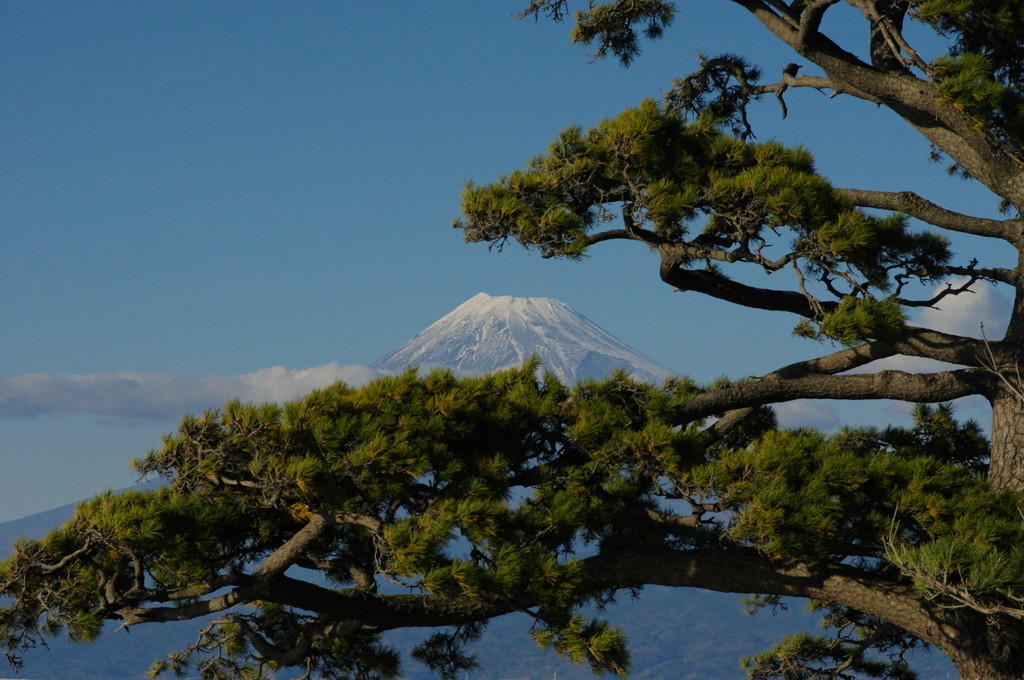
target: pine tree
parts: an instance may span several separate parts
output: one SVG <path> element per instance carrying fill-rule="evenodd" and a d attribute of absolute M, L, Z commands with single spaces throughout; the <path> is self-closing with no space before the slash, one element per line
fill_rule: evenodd
<path fill-rule="evenodd" d="M 735 54 L 700 58 L 699 70 L 674 82 L 664 99 L 644 102 L 587 130 L 575 126 L 562 132 L 545 153 L 493 184 L 466 186 L 459 226 L 468 240 L 500 244 L 513 240 L 548 257 L 580 258 L 604 241 L 636 241 L 657 255 L 659 279 L 677 291 L 700 293 L 740 306 L 797 315 L 796 334 L 842 347 L 741 383 L 724 385 L 692 399 L 678 414 L 680 424 L 717 414 L 723 417 L 705 431 L 710 438 L 722 437 L 759 407 L 801 398 L 888 399 L 933 404 L 969 395 L 982 395 L 992 406 L 991 449 L 977 471 L 991 491 L 1024 492 L 1024 389 L 1020 368 L 1024 346 L 1024 264 L 1006 269 L 955 256 L 943 231 L 1004 241 L 1024 255 L 1024 4 L 1007 1 L 884 0 L 806 1 L 732 0 L 767 30 L 766 37 L 788 46 L 804 64 L 789 63 L 777 82 L 766 82 L 761 69 Z M 929 141 L 935 159 L 946 158 L 951 172 L 986 186 L 1007 219 L 966 216 L 908 191 L 835 187 L 816 171 L 809 151 L 757 140 L 746 113 L 759 100 L 772 95 L 787 116 L 786 92 L 802 87 L 862 99 L 889 109 Z M 643 40 L 660 38 L 687 3 L 619 0 L 589 3 L 573 14 L 572 38 L 598 57 L 614 56 L 627 65 L 639 56 Z M 1005 337 L 976 339 L 907 325 L 907 309 L 935 306 L 945 298 L 967 292 L 979 281 L 1013 288 L 1014 301 Z M 966 609 L 998 619 L 995 611 L 952 595 L 953 585 L 982 554 L 942 545 L 905 562 L 895 550 L 886 559 L 937 598 L 939 590 Z M 1012 625 L 989 620 L 965 633 L 981 656 L 1008 658 L 975 668 L 970 657 L 956 660 L 965 677 L 1018 677 L 1024 660 L 1008 641 L 1020 636 L 1019 619 Z M 955 368 L 919 374 L 895 371 L 847 373 L 896 354 L 954 363 Z M 859 44 L 847 43 L 824 28 L 826 16 L 842 3 L 859 11 Z M 903 29 L 913 21 L 946 42 L 947 53 L 927 63 Z M 568 0 L 533 0 L 522 15 L 564 21 L 571 10 Z M 825 652 L 807 643 L 777 653 L 791 660 L 772 671 L 778 677 L 799 677 L 791 659 Z M 913 292 L 951 279 L 935 296 L 915 296 Z M 749 284 L 756 272 L 774 276 L 771 287 Z M 924 230 L 911 230 L 911 219 L 926 225 Z"/>
<path fill-rule="evenodd" d="M 439 627 L 412 654 L 446 679 L 476 665 L 470 647 L 491 618 L 510 612 L 526 613 L 535 642 L 600 673 L 629 674 L 628 645 L 620 631 L 580 610 L 650 584 L 756 594 L 752 606 L 777 605 L 781 596 L 810 598 L 827 628 L 821 636 L 798 635 L 747 661 L 752 677 L 911 678 L 904 653 L 928 643 L 950 654 L 967 678 L 1011 678 L 1020 670 L 1024 536 L 1021 493 L 991 489 L 983 475 L 989 446 L 977 423 L 957 423 L 948 407 L 918 407 L 913 428 L 844 430 L 836 435 L 778 429 L 769 410 L 761 409 L 719 437 L 710 436 L 704 418 L 679 424 L 690 405 L 721 388 L 675 379 L 657 387 L 621 375 L 569 388 L 533 364 L 477 379 L 409 372 L 353 390 L 340 383 L 283 406 L 228 403 L 222 411 L 184 418 L 177 432 L 135 464 L 140 473 L 161 475 L 169 484 L 155 490 L 105 494 L 79 505 L 72 519 L 40 540 L 24 540 L 0 567 L 0 636 L 10 662 L 61 632 L 82 643 L 97 639 L 105 620 L 129 626 L 190 619 L 204 622 L 196 643 L 154 664 L 154 675 L 196 672 L 202 678 L 264 678 L 289 669 L 307 678 L 398 678 L 402 660 L 380 637 L 396 628 Z"/>
<path fill-rule="evenodd" d="M 709 413 L 800 398 L 879 399 L 937 402 L 967 395 L 985 396 L 993 408 L 990 484 L 1024 491 L 1024 428 L 1015 426 L 1024 416 L 1024 392 L 1019 369 L 1024 348 L 1024 268 L 987 267 L 973 259 L 954 263 L 944 231 L 997 239 L 1024 253 L 1024 39 L 1024 6 L 1011 1 L 847 1 L 863 14 L 863 46 L 870 47 L 871 63 L 865 62 L 821 31 L 822 20 L 838 2 L 734 0 L 771 34 L 825 74 L 800 76 L 792 63 L 779 82 L 764 84 L 760 70 L 735 54 L 701 59 L 700 70 L 676 81 L 662 103 L 647 102 L 591 129 L 567 128 L 544 155 L 492 185 L 469 185 L 464 192 L 462 228 L 468 240 L 501 243 L 512 239 L 547 256 L 578 258 L 589 248 L 607 240 L 636 240 L 659 255 L 659 277 L 676 290 L 698 292 L 745 307 L 796 314 L 798 334 L 837 341 L 849 348 L 777 370 L 753 386 L 718 391 L 704 400 Z M 855 97 L 889 108 L 930 142 L 936 156 L 948 158 L 951 170 L 986 186 L 1009 218 L 1001 221 L 960 214 L 907 191 L 836 188 L 815 172 L 809 152 L 754 140 L 746 109 L 770 93 L 782 102 L 785 91 L 802 86 Z M 659 38 L 675 16 L 675 2 L 619 0 L 592 4 L 576 13 L 572 39 L 591 47 L 597 57 L 615 55 L 626 65 L 639 54 L 641 37 Z M 979 280 L 1012 287 L 1016 298 L 1005 338 L 988 341 L 905 326 L 904 309 L 935 305 L 947 296 L 963 293 Z M 837 375 L 878 359 L 896 355 L 927 357 L 965 367 L 931 374 Z M 907 19 L 925 25 L 947 41 L 949 53 L 926 64 L 902 32 Z M 731 270 L 754 268 L 769 274 L 786 270 L 794 276 L 789 290 L 746 285 L 731 278 Z M 926 300 L 909 297 L 911 282 L 933 283 L 953 276 L 967 279 Z M 565 19 L 568 0 L 534 0 L 523 14 Z M 908 229 L 909 217 L 927 224 L 930 230 L 916 233 Z M 622 228 L 603 228 L 618 217 Z"/>
<path fill-rule="evenodd" d="M 287 669 L 309 678 L 394 678 L 403 662 L 380 638 L 397 627 L 440 627 L 412 655 L 449 679 L 475 665 L 470 647 L 492 617 L 525 612 L 536 643 L 602 673 L 629 674 L 628 645 L 620 632 L 581 609 L 650 584 L 750 594 L 752 608 L 779 606 L 783 596 L 805 598 L 822 614 L 823 634 L 793 636 L 744 662 L 752 678 L 912 678 L 905 654 L 927 643 L 948 654 L 966 680 L 1019 678 L 1024 667 L 1024 523 L 1024 390 L 1016 367 L 1024 339 L 1021 271 L 956 262 L 941 229 L 1005 240 L 1020 250 L 1024 185 L 1021 43 L 1024 7 L 1014 2 L 859 2 L 871 63 L 859 60 L 821 32 L 822 18 L 837 2 L 734 0 L 824 76 L 788 67 L 778 83 L 763 84 L 758 70 L 734 55 L 705 59 L 697 73 L 679 80 L 665 102 L 646 101 L 592 128 L 564 131 L 545 154 L 494 184 L 466 188 L 461 226 L 471 240 L 521 243 L 550 256 L 576 258 L 608 239 L 636 240 L 657 254 L 665 283 L 741 305 L 798 315 L 797 333 L 844 347 L 753 379 L 702 386 L 681 378 L 653 387 L 622 376 L 565 387 L 549 374 L 538 380 L 536 364 L 479 378 L 409 372 L 356 389 L 339 384 L 284 405 L 227 404 L 221 411 L 186 417 L 162 447 L 136 462 L 138 472 L 167 479 L 162 489 L 102 495 L 79 506 L 73 519 L 40 540 L 24 540 L 0 567 L 0 639 L 11 662 L 57 633 L 88 643 L 108 620 L 127 626 L 190 619 L 205 622 L 196 643 L 155 664 L 154 674 L 196 672 L 202 678 L 260 678 Z M 828 88 L 887 106 L 918 130 L 961 172 L 988 187 L 1013 216 L 997 221 L 956 214 L 911 193 L 837 188 L 816 172 L 810 152 L 754 138 L 746 107 L 796 87 Z M 982 341 L 908 326 L 906 309 L 939 301 L 907 298 L 910 281 L 932 283 L 954 275 L 968 282 L 939 294 L 955 296 L 980 280 L 1013 287 L 1017 298 L 1005 338 Z M 769 406 L 800 397 L 919 401 L 912 427 L 846 429 L 834 434 L 777 428 Z M 620 0 L 591 6 L 576 15 L 574 39 L 628 62 L 638 56 L 641 37 L 658 38 L 674 17 L 674 5 L 657 0 Z M 844 372 L 895 354 L 936 358 L 964 367 L 930 374 Z M 993 403 L 992 444 L 974 422 L 958 422 L 943 401 L 980 393 Z M 925 64 L 902 34 L 907 19 L 922 23 L 949 39 L 949 54 Z M 765 272 L 792 271 L 793 289 L 760 288 L 728 278 L 743 263 Z M 565 0 L 534 0 L 526 13 L 565 18 Z M 784 254 L 769 256 L 769 243 L 785 244 Z M 927 231 L 912 230 L 909 217 L 929 224 Z"/>

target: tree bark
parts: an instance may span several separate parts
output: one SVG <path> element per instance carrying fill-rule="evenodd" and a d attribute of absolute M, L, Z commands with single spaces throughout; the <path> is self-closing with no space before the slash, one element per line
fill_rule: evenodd
<path fill-rule="evenodd" d="M 835 92 L 848 94 L 887 107 L 908 123 L 974 178 L 998 195 L 1019 206 L 1024 204 L 1024 154 L 1002 143 L 997 136 L 976 130 L 970 116 L 939 100 L 934 83 L 920 79 L 908 73 L 879 71 L 842 48 L 817 29 L 822 15 L 835 2 L 807 3 L 797 27 L 791 17 L 779 13 L 776 4 L 758 0 L 731 0 L 745 9 L 773 34 L 799 54 L 824 70 Z"/>
<path fill-rule="evenodd" d="M 1001 670 L 994 666 L 985 659 L 974 657 L 960 657 L 951 655 L 952 660 L 959 674 L 961 680 L 1022 680 L 1021 671 Z"/>
<path fill-rule="evenodd" d="M 1024 491 L 1024 395 L 1013 394 L 1009 389 L 1004 389 L 989 399 L 992 407 L 991 456 L 989 474 L 989 485 L 994 489 L 1008 489 L 1016 491 Z M 1009 379 L 1013 379 L 1017 376 L 1005 376 Z"/>
<path fill-rule="evenodd" d="M 963 643 L 950 649 L 942 650 L 947 653 L 959 672 L 961 680 L 1022 680 L 1024 676 L 1024 656 L 1019 645 L 1010 643 L 1011 635 L 997 625 L 991 625 L 984 616 L 976 615 L 960 624 L 957 636 Z"/>

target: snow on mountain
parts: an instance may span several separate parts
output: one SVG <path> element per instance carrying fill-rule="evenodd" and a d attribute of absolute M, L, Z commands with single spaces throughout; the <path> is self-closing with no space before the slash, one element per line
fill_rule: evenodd
<path fill-rule="evenodd" d="M 421 368 L 444 367 L 465 374 L 479 374 L 519 365 L 536 353 L 543 360 L 544 366 L 568 384 L 584 379 L 606 377 L 613 369 L 623 368 L 640 380 L 660 382 L 675 373 L 615 338 L 567 305 L 555 299 L 494 296 L 480 293 L 459 306 L 400 347 L 371 364 L 371 368 L 388 371 L 400 371 L 412 364 Z"/>

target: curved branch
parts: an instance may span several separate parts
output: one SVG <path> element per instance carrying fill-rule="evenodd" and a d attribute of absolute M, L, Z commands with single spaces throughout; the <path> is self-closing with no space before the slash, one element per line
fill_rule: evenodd
<path fill-rule="evenodd" d="M 893 356 L 901 353 L 897 346 L 888 342 L 877 341 L 859 345 L 855 347 L 842 350 L 823 356 L 787 365 L 765 376 L 792 379 L 814 374 L 835 374 L 851 370 L 875 361 Z"/>
<path fill-rule="evenodd" d="M 748 593 L 755 582 L 757 593 L 819 599 L 837 603 L 880 617 L 949 653 L 956 649 L 958 632 L 953 626 L 943 625 L 941 612 L 921 600 L 912 587 L 842 565 L 790 563 L 785 565 L 770 562 L 750 549 L 708 551 L 644 550 L 633 549 L 583 559 L 587 572 L 584 583 L 592 588 L 618 586 L 657 585 L 675 587 L 696 587 L 721 592 Z"/>
<path fill-rule="evenodd" d="M 129 626 L 152 622 L 164 622 L 190 620 L 227 610 L 240 605 L 246 604 L 258 598 L 254 589 L 250 588 L 236 588 L 223 595 L 206 600 L 193 601 L 174 606 L 160 607 L 128 607 L 118 610 L 125 626 Z"/>
<path fill-rule="evenodd" d="M 713 550 L 631 549 L 605 552 L 579 561 L 583 571 L 582 581 L 576 588 L 576 594 L 598 593 L 616 589 L 649 585 L 702 588 L 721 592 L 766 594 L 825 599 L 877 615 L 923 639 L 943 648 L 952 646 L 945 635 L 956 635 L 951 628 L 941 631 L 937 620 L 940 616 L 908 586 L 843 565 L 776 564 L 750 549 Z M 513 603 L 505 599 L 486 600 L 438 595 L 381 595 L 349 591 L 342 593 L 311 584 L 284 578 L 266 599 L 383 630 L 401 627 L 428 627 L 456 625 L 495 617 L 522 607 L 524 602 Z"/>
<path fill-rule="evenodd" d="M 633 240 L 642 242 L 652 246 L 658 246 L 667 244 L 668 240 L 647 229 L 643 229 L 635 225 L 630 228 L 624 229 L 615 229 L 589 234 L 585 238 L 585 245 L 590 246 L 602 242 L 612 240 Z"/>
<path fill-rule="evenodd" d="M 906 326 L 900 332 L 898 338 L 890 341 L 897 354 L 927 358 L 954 364 L 981 368 L 984 344 L 981 340 L 942 332 L 916 326 Z"/>
<path fill-rule="evenodd" d="M 81 556 L 87 553 L 93 546 L 93 536 L 87 536 L 81 547 L 69 553 L 55 564 L 45 564 L 43 563 L 32 565 L 44 573 L 51 573 L 63 569 Z"/>
<path fill-rule="evenodd" d="M 1007 220 L 998 220 L 968 216 L 944 208 L 910 191 L 894 192 L 839 188 L 835 190 L 847 198 L 856 206 L 902 212 L 932 225 L 953 231 L 1015 242 L 1024 234 L 1024 220 L 1019 219 Z"/>
<path fill-rule="evenodd" d="M 819 301 L 797 292 L 754 287 L 730 279 L 710 271 L 683 269 L 662 252 L 661 279 L 678 291 L 694 291 L 741 306 L 756 309 L 788 312 L 810 319 L 816 319 L 836 308 L 837 303 L 829 301 Z M 978 358 L 981 351 L 980 342 L 974 339 L 918 327 L 907 326 L 890 342 L 895 350 L 891 353 L 924 357 L 966 366 L 980 366 Z M 880 351 L 884 344 L 878 344 L 876 351 Z"/>
<path fill-rule="evenodd" d="M 982 352 L 982 342 L 915 327 L 907 327 L 899 341 L 874 341 L 819 357 L 787 365 L 763 377 L 790 380 L 812 375 L 832 375 L 849 371 L 882 359 L 898 355 L 921 356 L 958 364 L 985 368 L 985 361 Z M 720 439 L 746 419 L 754 411 L 755 405 L 728 410 L 722 417 L 701 431 L 709 442 L 714 442 Z"/>
<path fill-rule="evenodd" d="M 797 39 L 798 43 L 802 45 L 806 45 L 812 36 L 817 34 L 822 20 L 827 10 L 832 6 L 838 3 L 840 0 L 813 0 L 805 3 L 804 8 L 799 20 Z"/>
<path fill-rule="evenodd" d="M 790 364 L 764 376 L 790 379 L 816 374 L 835 374 L 850 371 L 878 360 L 898 355 L 927 358 L 950 363 L 973 367 L 984 367 L 983 353 L 986 346 L 984 341 L 954 335 L 915 326 L 907 326 L 896 340 L 869 342 L 819 357 Z"/>
<path fill-rule="evenodd" d="M 319 514 L 315 514 L 308 520 L 307 524 L 265 559 L 252 573 L 253 577 L 260 580 L 268 580 L 282 573 L 300 559 L 309 545 L 319 538 L 328 526 L 330 522 L 328 518 Z"/>
<path fill-rule="evenodd" d="M 756 381 L 717 389 L 698 396 L 677 409 L 676 415 L 680 422 L 693 422 L 714 414 L 735 409 L 791 401 L 798 399 L 828 399 L 851 400 L 889 399 L 913 402 L 941 402 L 975 394 L 986 394 L 991 388 L 991 378 L 983 369 L 969 368 L 959 370 L 925 374 L 915 374 L 891 370 L 870 374 L 846 375 L 808 375 L 796 378 L 785 378 L 770 374 Z"/>
<path fill-rule="evenodd" d="M 815 305 L 803 294 L 795 292 L 754 287 L 734 281 L 710 271 L 682 269 L 670 254 L 663 252 L 660 274 L 663 281 L 679 291 L 691 290 L 746 307 L 771 311 L 784 311 L 811 319 L 818 318 L 821 311 L 829 311 L 837 305 L 833 302 L 820 302 Z"/>

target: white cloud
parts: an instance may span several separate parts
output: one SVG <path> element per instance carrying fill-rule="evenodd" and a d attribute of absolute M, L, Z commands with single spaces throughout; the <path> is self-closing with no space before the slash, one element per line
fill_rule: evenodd
<path fill-rule="evenodd" d="M 984 324 L 985 336 L 990 340 L 999 340 L 1005 331 L 1011 308 L 1011 302 L 989 283 L 981 281 L 974 284 L 968 292 L 948 296 L 941 301 L 936 308 L 922 308 L 910 323 L 937 331 L 981 339 L 981 325 Z M 911 373 L 934 373 L 959 368 L 959 366 L 922 357 L 897 355 L 879 360 L 850 371 L 851 374 L 875 373 L 885 370 L 895 370 Z M 983 424 L 988 422 L 991 412 L 986 401 L 977 395 L 953 400 L 953 405 L 959 418 L 974 418 Z M 898 401 L 891 401 L 883 408 L 883 413 L 904 417 L 913 412 L 914 404 Z M 955 287 L 963 284 L 967 279 L 955 278 L 949 282 Z M 933 295 L 945 287 L 944 283 L 935 289 Z"/>
<path fill-rule="evenodd" d="M 910 324 L 948 333 L 976 338 L 982 338 L 981 329 L 983 323 L 985 334 L 989 340 L 998 340 L 1005 333 L 1011 306 L 1010 301 L 987 282 L 976 282 L 967 292 L 948 296 L 941 301 L 936 308 L 922 308 Z M 872 373 L 884 370 L 896 370 L 912 373 L 930 373 L 953 369 L 955 365 L 927 358 L 897 355 L 879 360 L 850 371 L 852 373 Z M 949 283 L 955 287 L 965 283 L 966 278 L 953 278 Z M 944 284 L 933 290 L 933 295 L 945 288 Z"/>
<path fill-rule="evenodd" d="M 985 335 L 991 340 L 998 340 L 1005 331 L 1011 307 L 1010 300 L 997 291 L 995 287 L 985 281 L 978 281 L 966 292 L 948 296 L 939 302 L 936 308 L 923 308 L 914 320 L 916 324 L 935 330 L 977 338 L 981 338 L 981 323 L 985 328 Z M 955 287 L 964 284 L 966 278 L 953 278 L 949 283 Z M 937 294 L 946 285 L 944 284 L 934 290 Z"/>
<path fill-rule="evenodd" d="M 31 374 L 0 380 L 0 418 L 25 417 L 54 412 L 91 413 L 129 420 L 165 418 L 216 407 L 233 398 L 254 402 L 285 401 L 341 380 L 355 386 L 363 385 L 383 373 L 363 366 L 344 366 L 334 362 L 323 366 L 298 370 L 273 367 L 242 375 L 186 375 L 141 373 L 122 371 L 85 375 L 59 375 Z"/>
<path fill-rule="evenodd" d="M 1005 331 L 1010 309 L 1010 301 L 987 282 L 977 282 L 966 292 L 945 297 L 936 308 L 923 308 L 910 323 L 935 330 L 977 338 L 981 338 L 981 324 L 984 324 L 986 336 L 991 340 L 999 339 Z M 775 405 L 780 424 L 786 427 L 811 427 L 827 430 L 836 429 L 842 420 L 838 410 L 832 403 L 816 401 L 799 400 Z M 957 368 L 953 365 L 927 358 L 898 355 L 876 361 L 853 370 L 849 373 L 873 373 L 885 370 L 896 370 L 912 373 L 931 373 Z M 984 420 L 984 404 L 979 404 L 977 398 L 968 397 L 953 402 L 959 412 Z M 903 402 L 892 401 L 884 410 L 889 413 L 904 416 L 912 411 L 914 405 Z M 949 281 L 955 287 L 961 285 L 967 280 L 960 278 Z M 943 283 L 932 294 L 936 294 L 944 288 Z"/>
<path fill-rule="evenodd" d="M 385 373 L 367 367 L 351 365 L 343 366 L 335 362 L 321 366 L 307 369 L 292 370 L 277 366 L 238 376 L 236 380 L 245 385 L 247 389 L 239 391 L 239 397 L 245 401 L 263 402 L 268 401 L 282 402 L 295 398 L 318 388 L 342 381 L 352 386 L 360 386 Z"/>
<path fill-rule="evenodd" d="M 773 405 L 780 426 L 788 428 L 795 428 L 804 427 L 830 430 L 838 427 L 841 422 L 838 412 L 834 405 L 830 403 L 802 399 Z"/>

